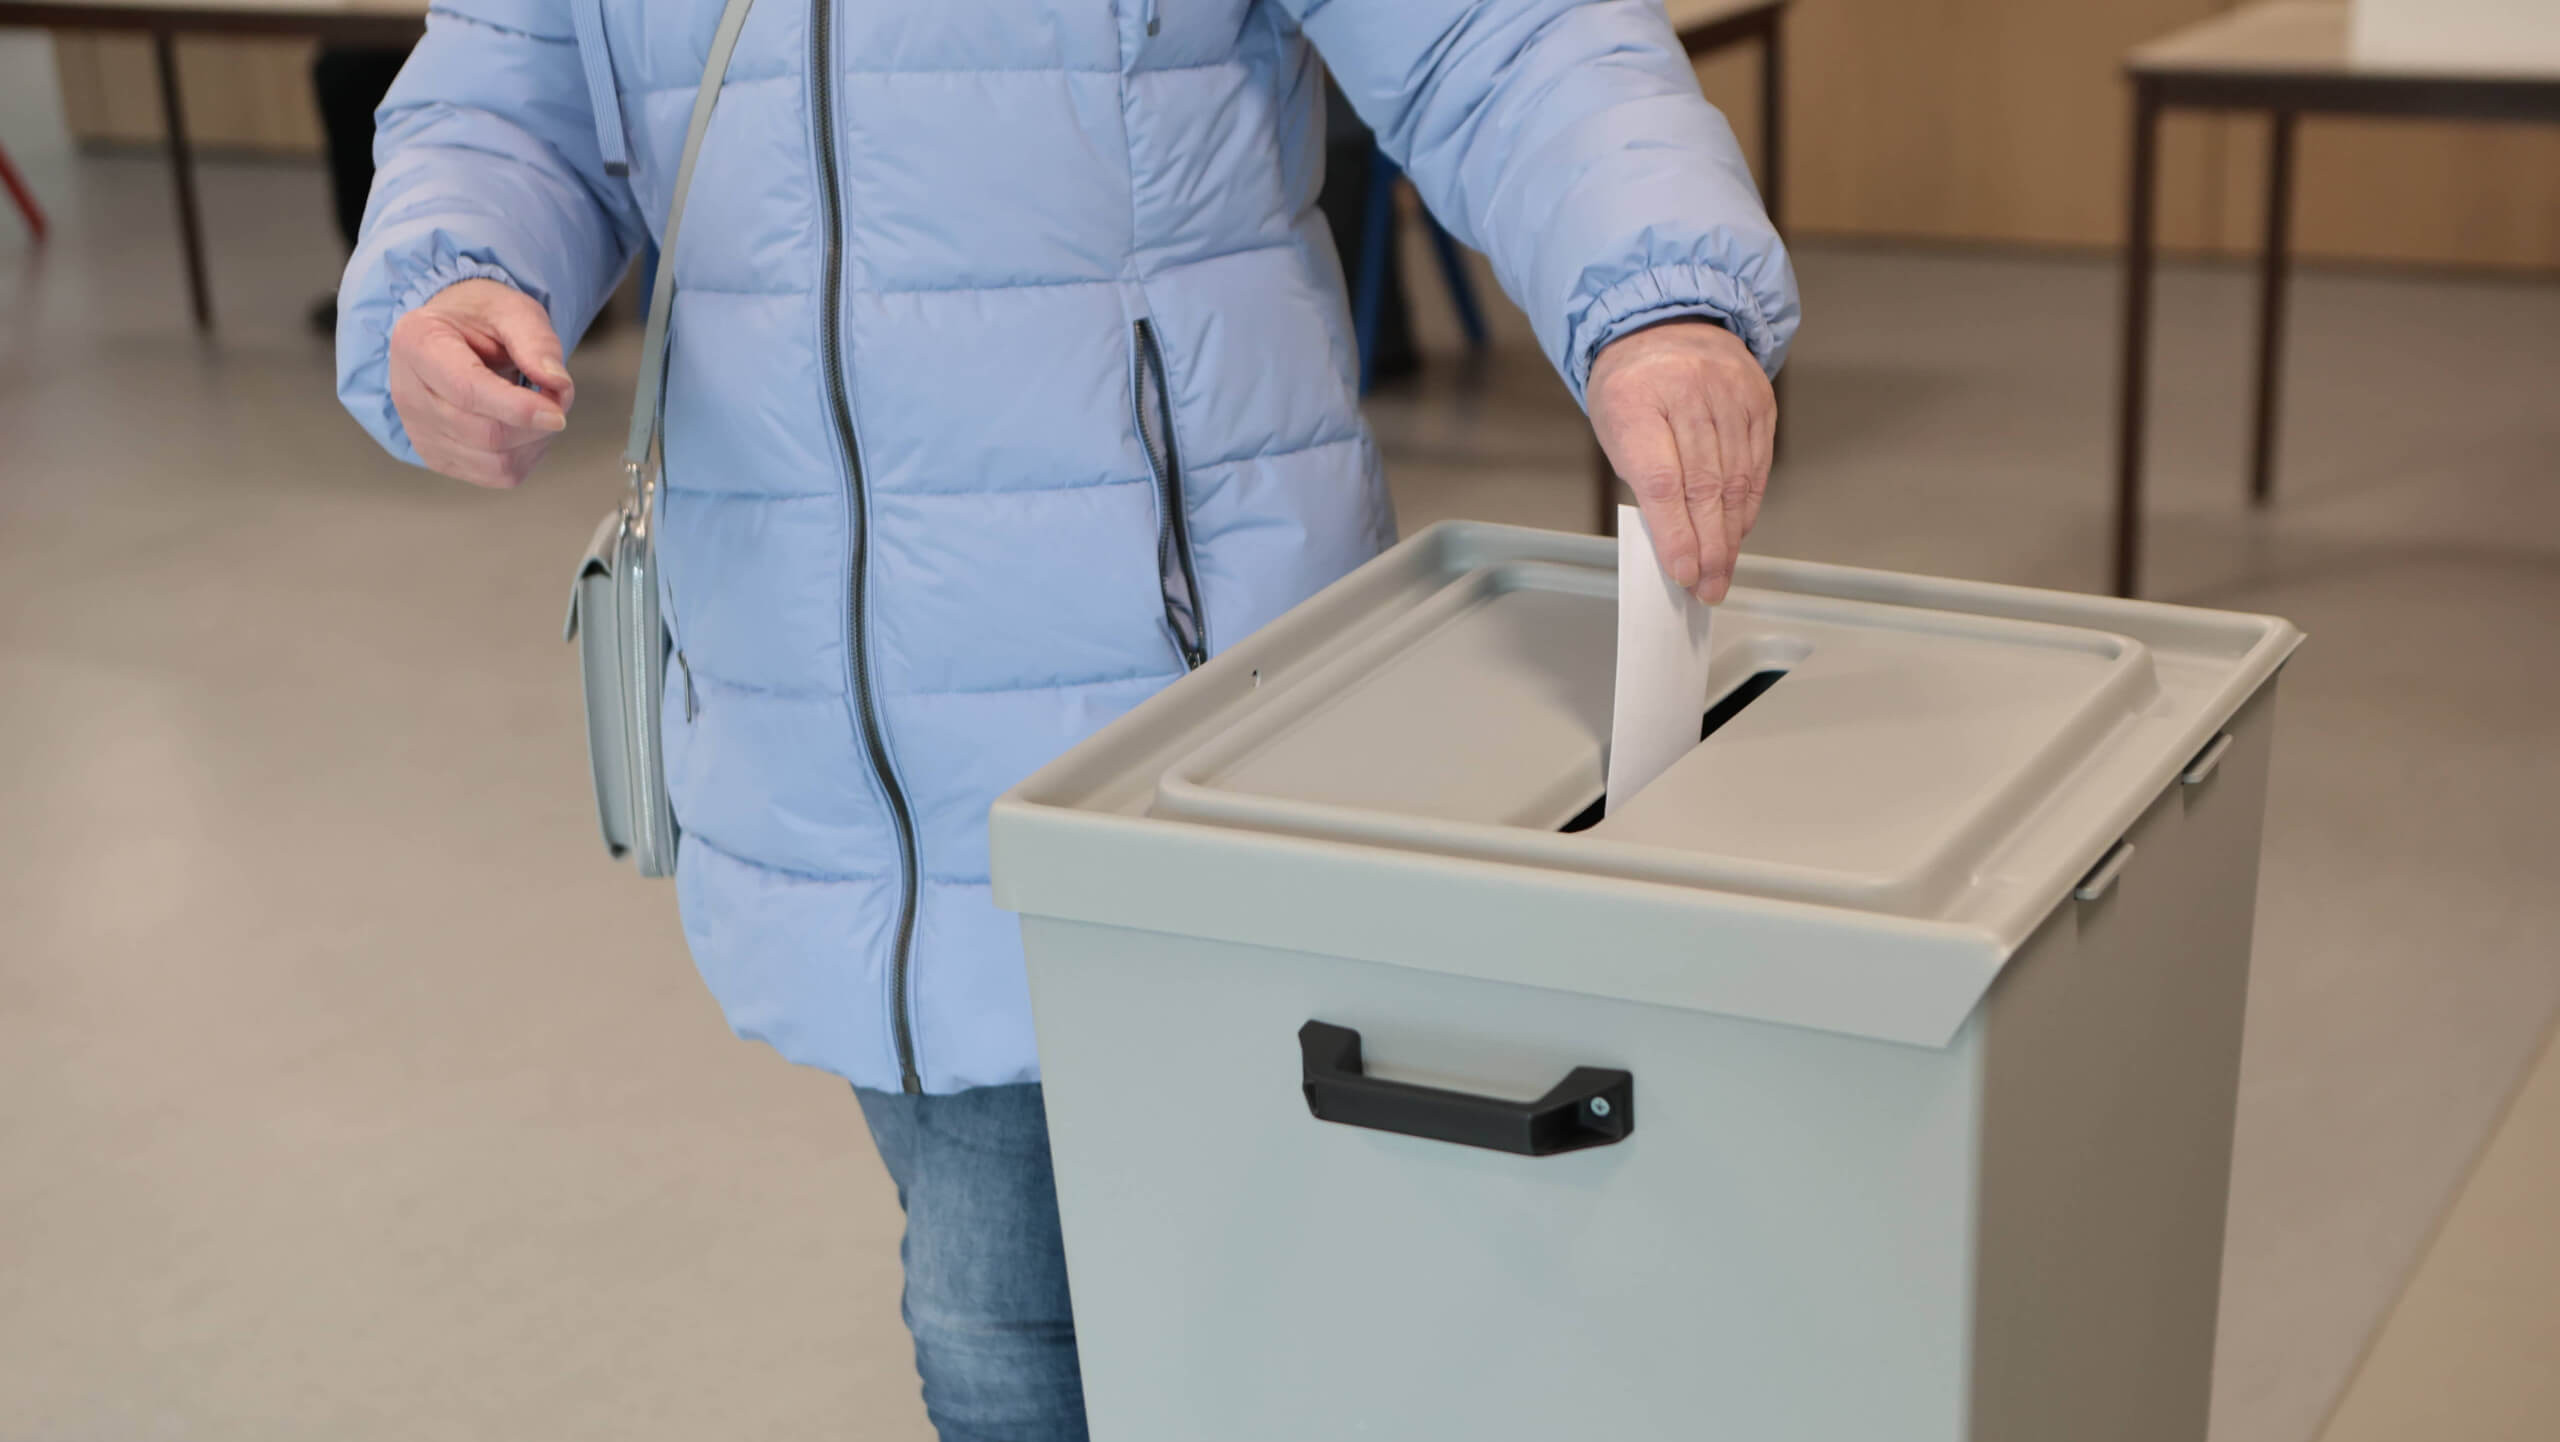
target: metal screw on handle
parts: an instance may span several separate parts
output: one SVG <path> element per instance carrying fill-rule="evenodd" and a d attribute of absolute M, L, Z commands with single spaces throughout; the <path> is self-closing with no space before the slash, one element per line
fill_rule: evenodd
<path fill-rule="evenodd" d="M 1594 1097 L 1589 1102 L 1588 1109 L 1594 1117 L 1607 1117 L 1611 1112 L 1611 1105 L 1606 1097 Z"/>

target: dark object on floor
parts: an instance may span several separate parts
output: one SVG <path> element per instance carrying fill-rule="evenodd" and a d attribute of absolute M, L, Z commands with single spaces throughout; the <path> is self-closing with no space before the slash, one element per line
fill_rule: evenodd
<path fill-rule="evenodd" d="M 1363 238 L 1368 226 L 1372 161 L 1376 153 L 1374 137 L 1328 78 L 1326 172 L 1319 200 L 1344 269 L 1349 293 L 1358 295 L 1362 280 Z M 1390 258 L 1380 277 L 1376 335 L 1369 340 L 1371 382 L 1410 376 L 1419 369 L 1399 267 L 1395 263 L 1397 218 L 1390 206 L 1384 252 Z"/>
<path fill-rule="evenodd" d="M 1375 345 L 1382 302 L 1383 277 L 1400 273 L 1400 255 L 1394 248 L 1394 226 L 1400 218 L 1398 195 L 1404 175 L 1382 150 L 1373 146 L 1369 159 L 1365 225 L 1354 270 L 1361 280 L 1352 287 L 1354 327 L 1359 346 L 1359 389 L 1365 395 L 1375 383 Z M 1470 350 L 1480 352 L 1488 345 L 1488 332 L 1475 298 L 1462 248 L 1427 208 L 1418 212 Z"/>
<path fill-rule="evenodd" d="M 1344 268 L 1359 358 L 1359 389 L 1364 395 L 1379 382 L 1402 378 L 1419 370 L 1420 358 L 1413 342 L 1402 277 L 1398 236 L 1403 219 L 1396 197 L 1404 179 L 1394 163 L 1379 150 L 1374 136 L 1328 79 L 1326 179 L 1318 197 Z M 1488 336 L 1460 247 L 1426 210 L 1421 214 L 1470 349 L 1483 350 Z"/>
<path fill-rule="evenodd" d="M 341 235 L 350 250 L 354 247 L 373 177 L 374 113 L 409 55 L 409 48 L 323 46 L 313 61 L 312 80 L 325 134 L 333 204 Z"/>

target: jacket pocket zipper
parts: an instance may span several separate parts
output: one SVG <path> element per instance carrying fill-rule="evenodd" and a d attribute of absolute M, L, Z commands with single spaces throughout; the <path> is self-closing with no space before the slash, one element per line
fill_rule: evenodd
<path fill-rule="evenodd" d="M 1136 363 L 1133 373 L 1133 402 L 1138 433 L 1150 465 L 1157 492 L 1159 523 L 1157 559 L 1166 631 L 1187 669 L 1198 669 L 1208 658 L 1209 643 L 1190 537 L 1181 465 L 1173 428 L 1168 380 L 1157 335 L 1150 320 L 1140 319 L 1132 324 Z"/>

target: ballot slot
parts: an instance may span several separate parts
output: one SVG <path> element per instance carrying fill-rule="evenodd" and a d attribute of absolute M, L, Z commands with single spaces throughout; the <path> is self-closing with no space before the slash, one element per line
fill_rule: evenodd
<path fill-rule="evenodd" d="M 1699 740 L 1702 744 L 1790 673 L 1783 667 L 1767 667 L 1755 671 L 1723 694 L 1703 712 Z M 1568 834 L 1586 831 L 1603 819 L 1606 809 L 1606 791 L 1556 829 Z"/>

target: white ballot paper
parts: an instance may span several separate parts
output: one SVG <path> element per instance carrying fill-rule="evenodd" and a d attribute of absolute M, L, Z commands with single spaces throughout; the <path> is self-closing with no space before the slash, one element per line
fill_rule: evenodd
<path fill-rule="evenodd" d="M 1606 774 L 1604 814 L 1615 814 L 1622 800 L 1646 786 L 1699 742 L 1708 684 L 1709 643 L 1713 610 L 1682 590 L 1660 566 L 1638 508 L 1621 505 L 1618 512 L 1618 598 L 1617 651 L 1611 737 Z"/>

